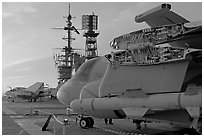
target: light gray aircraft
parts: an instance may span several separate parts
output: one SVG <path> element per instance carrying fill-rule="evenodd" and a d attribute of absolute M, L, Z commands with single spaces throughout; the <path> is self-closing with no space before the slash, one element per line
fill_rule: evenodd
<path fill-rule="evenodd" d="M 110 43 L 111 47 L 119 51 L 107 55 L 86 61 L 78 70 L 72 78 L 62 85 L 57 94 L 57 98 L 64 104 L 71 109 L 81 115 L 80 125 L 82 128 L 94 126 L 94 121 L 92 117 L 103 118 L 121 119 L 128 118 L 132 119 L 139 130 L 141 128 L 140 123 L 146 121 L 166 122 L 179 127 L 186 128 L 200 129 L 201 125 L 202 91 L 202 47 L 201 43 L 202 31 L 202 25 L 199 23 L 191 23 L 182 17 L 171 11 L 171 5 L 167 4 L 163 4 L 157 7 L 135 17 L 136 22 L 146 22 L 152 27 L 150 28 L 133 32 L 117 37 Z"/>
<path fill-rule="evenodd" d="M 36 82 L 36 83 L 27 88 L 17 88 L 19 87 L 10 90 L 5 93 L 6 94 L 8 98 L 12 98 L 13 103 L 15 100 L 15 98 L 19 98 L 30 101 L 31 103 L 32 101 L 35 102 L 38 98 L 42 97 L 49 96 L 51 92 L 52 91 L 48 89 L 44 89 L 44 82 Z"/>
<path fill-rule="evenodd" d="M 23 87 L 17 87 L 13 88 L 9 86 L 10 90 L 5 92 L 5 93 L 6 98 L 13 98 L 15 95 L 15 93 L 22 91 L 27 88 Z"/>

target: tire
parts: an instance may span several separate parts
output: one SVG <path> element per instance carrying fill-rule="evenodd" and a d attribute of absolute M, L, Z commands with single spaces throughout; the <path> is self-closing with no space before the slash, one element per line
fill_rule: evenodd
<path fill-rule="evenodd" d="M 195 129 L 191 128 L 186 128 L 182 129 L 179 131 L 177 132 L 181 135 L 200 135 L 200 133 L 198 133 Z"/>
<path fill-rule="evenodd" d="M 87 117 L 87 118 L 89 122 L 88 127 L 91 127 L 92 128 L 94 124 L 94 119 L 91 117 Z"/>
<path fill-rule="evenodd" d="M 89 125 L 89 120 L 86 118 L 82 118 L 79 123 L 80 127 L 83 128 L 87 128 Z"/>
<path fill-rule="evenodd" d="M 136 124 L 136 127 L 139 131 L 141 129 L 141 125 L 140 124 Z"/>

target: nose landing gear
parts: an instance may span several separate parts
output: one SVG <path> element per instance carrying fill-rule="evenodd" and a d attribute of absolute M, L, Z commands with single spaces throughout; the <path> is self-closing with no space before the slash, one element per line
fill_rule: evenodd
<path fill-rule="evenodd" d="M 94 124 L 94 119 L 91 117 L 82 117 L 79 122 L 80 127 L 83 128 L 92 128 Z"/>
<path fill-rule="evenodd" d="M 141 129 L 141 124 L 142 120 L 133 119 L 133 123 L 135 123 L 137 129 Z"/>

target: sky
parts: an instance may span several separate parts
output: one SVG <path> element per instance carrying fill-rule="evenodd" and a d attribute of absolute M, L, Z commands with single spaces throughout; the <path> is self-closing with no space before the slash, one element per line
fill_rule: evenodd
<path fill-rule="evenodd" d="M 59 48 L 65 46 L 66 42 L 62 41 L 62 37 L 66 36 L 66 32 L 61 30 L 53 30 L 52 27 L 64 27 L 66 24 L 64 17 L 68 14 L 68 2 L 3 2 L 2 5 L 2 92 L 9 90 L 8 86 L 14 87 L 19 86 L 27 87 L 38 81 L 47 83 L 52 87 L 57 87 L 57 71 L 54 64 L 53 55 L 54 50 L 51 48 Z M 106 2 L 70 2 L 71 6 L 71 12 L 72 16 L 77 17 L 72 19 L 73 25 L 77 28 L 82 28 L 82 15 L 89 15 L 93 12 L 98 15 L 99 21 L 98 28 L 100 33 L 98 37 L 98 47 L 99 55 L 104 55 L 114 50 L 110 48 L 109 44 L 114 38 L 123 34 L 150 27 L 144 23 L 136 23 L 134 20 L 135 16 L 159 5 L 161 2 Z M 173 7 L 170 9 L 190 21 L 198 21 L 202 20 L 202 4 L 198 2 L 176 2 L 170 3 Z M 83 31 L 80 31 L 80 35 L 74 34 L 73 35 L 76 39 L 72 44 L 73 48 L 85 48 L 85 39 L 83 36 Z M 80 54 L 84 54 L 83 50 Z"/>

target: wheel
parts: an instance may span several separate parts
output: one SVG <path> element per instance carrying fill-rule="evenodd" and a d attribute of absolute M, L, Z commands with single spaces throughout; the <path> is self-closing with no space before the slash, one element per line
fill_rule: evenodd
<path fill-rule="evenodd" d="M 143 121 L 139 120 L 135 120 L 136 126 L 137 129 L 141 129 L 141 122 Z"/>
<path fill-rule="evenodd" d="M 181 135 L 200 135 L 200 133 L 198 133 L 195 129 L 191 128 L 185 128 L 180 130 L 177 132 Z"/>
<path fill-rule="evenodd" d="M 141 129 L 141 125 L 140 124 L 136 124 L 136 128 L 139 129 Z"/>
<path fill-rule="evenodd" d="M 87 117 L 87 118 L 89 122 L 88 128 L 89 127 L 93 127 L 94 123 L 94 119 L 91 117 Z"/>
<path fill-rule="evenodd" d="M 89 120 L 86 118 L 82 118 L 79 123 L 80 127 L 83 128 L 87 128 L 89 125 Z"/>

